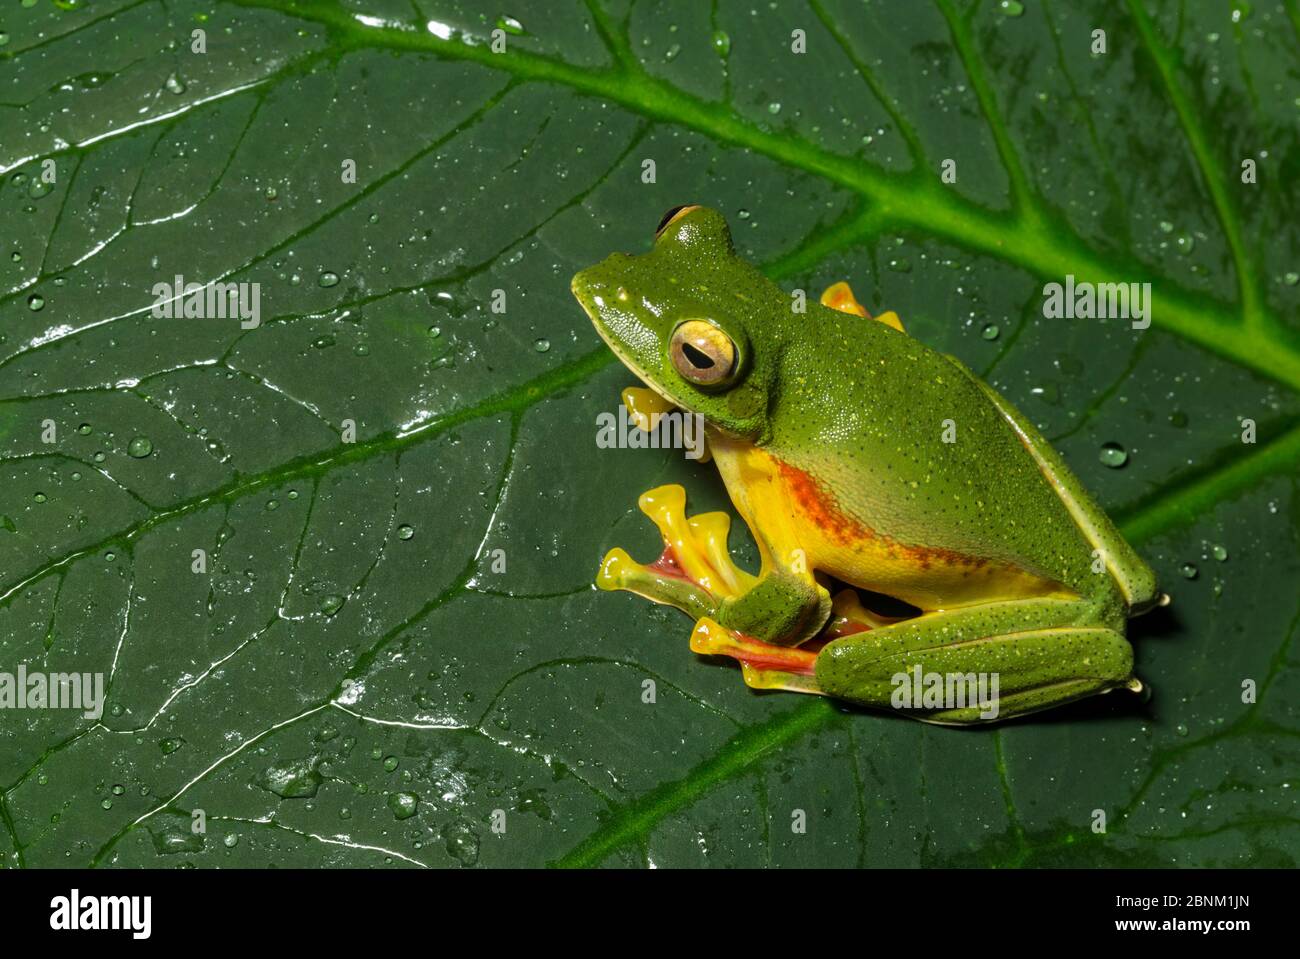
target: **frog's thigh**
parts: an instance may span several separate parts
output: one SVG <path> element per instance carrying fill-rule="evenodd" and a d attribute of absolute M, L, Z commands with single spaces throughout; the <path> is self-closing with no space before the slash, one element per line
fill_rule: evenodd
<path fill-rule="evenodd" d="M 1106 514 L 1070 470 L 1060 455 L 1025 416 L 954 357 L 948 358 L 983 391 L 990 401 L 1010 423 L 1091 546 L 1098 551 L 1110 574 L 1114 578 L 1133 614 L 1144 612 L 1155 605 L 1169 602 L 1158 590 L 1154 572 L 1132 547 Z"/>
<path fill-rule="evenodd" d="M 757 579 L 731 562 L 727 547 L 730 519 L 725 513 L 717 512 L 688 517 L 685 510 L 685 492 L 680 485 L 667 485 L 649 490 L 639 497 L 638 506 L 656 525 L 665 543 L 664 554 L 653 564 L 638 564 L 621 548 L 611 549 L 602 562 L 596 581 L 601 589 L 631 591 L 659 603 L 675 606 L 697 619 L 715 613 L 721 603 L 744 593 L 752 587 Z"/>
<path fill-rule="evenodd" d="M 983 715 L 980 705 L 934 709 L 910 715 L 933 722 L 962 724 L 1003 719 L 1123 686 L 1140 688 L 1132 674 L 1132 649 L 1122 634 L 1094 621 L 1083 603 L 1046 599 L 1007 603 L 925 615 L 877 630 L 846 636 L 827 645 L 816 660 L 816 680 L 823 693 L 873 707 L 900 708 L 895 694 L 905 683 L 915 690 L 916 668 L 920 668 L 920 686 L 932 675 L 985 678 L 985 692 L 992 692 L 991 680 L 997 678 L 997 713 Z"/>

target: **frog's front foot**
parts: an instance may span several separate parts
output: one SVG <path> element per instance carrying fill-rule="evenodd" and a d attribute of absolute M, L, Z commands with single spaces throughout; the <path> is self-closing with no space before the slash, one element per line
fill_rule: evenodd
<path fill-rule="evenodd" d="M 813 674 L 817 651 L 825 641 L 877 625 L 871 622 L 853 622 L 855 612 L 837 603 L 834 618 L 827 624 L 831 606 L 829 597 L 814 583 L 776 572 L 761 579 L 736 566 L 727 551 L 730 517 L 722 511 L 687 517 L 685 492 L 680 485 L 667 485 L 647 491 L 639 499 L 639 507 L 657 526 L 666 544 L 660 558 L 651 564 L 636 563 L 623 549 L 612 549 L 603 560 L 595 583 L 603 590 L 628 590 L 655 602 L 678 607 L 696 620 L 690 647 L 699 654 L 728 656 L 740 662 L 745 683 L 753 688 L 821 693 Z M 825 635 L 805 638 L 826 623 Z"/>
<path fill-rule="evenodd" d="M 777 689 L 823 695 L 815 676 L 817 651 L 823 643 L 815 640 L 809 644 L 815 648 L 780 646 L 768 643 L 722 626 L 709 617 L 703 617 L 697 623 L 691 635 L 691 650 L 699 654 L 728 656 L 740 662 L 744 683 L 751 688 L 763 690 Z"/>
<path fill-rule="evenodd" d="M 664 539 L 665 547 L 659 559 L 650 564 L 638 564 L 621 548 L 611 549 L 602 562 L 595 582 L 600 589 L 630 591 L 658 603 L 675 606 L 696 619 L 715 616 L 723 603 L 746 593 L 756 584 L 756 578 L 733 563 L 726 548 L 731 518 L 720 511 L 687 518 L 685 490 L 679 485 L 666 485 L 649 490 L 639 497 L 638 506 L 656 525 Z"/>

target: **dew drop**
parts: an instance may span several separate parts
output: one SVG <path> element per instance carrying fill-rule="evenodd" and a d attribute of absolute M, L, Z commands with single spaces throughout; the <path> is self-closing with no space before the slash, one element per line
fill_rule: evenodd
<path fill-rule="evenodd" d="M 387 802 L 395 817 L 399 821 L 411 818 L 418 810 L 419 798 L 416 794 L 408 792 L 399 792 L 389 795 Z"/>
<path fill-rule="evenodd" d="M 323 778 L 311 760 L 302 759 L 268 767 L 258 774 L 255 781 L 259 786 L 282 798 L 310 798 L 316 795 Z"/>
<path fill-rule="evenodd" d="M 1057 383 L 1051 381 L 1047 381 L 1041 386 L 1032 387 L 1029 393 L 1050 406 L 1058 406 L 1060 403 L 1060 389 Z"/>
<path fill-rule="evenodd" d="M 45 303 L 44 297 L 39 294 L 33 294 L 29 296 L 27 301 L 29 309 L 34 312 L 40 311 L 44 307 Z"/>
<path fill-rule="evenodd" d="M 470 824 L 461 820 L 456 820 L 444 826 L 440 833 L 448 853 L 458 860 L 463 866 L 473 866 L 478 862 L 480 841 L 477 833 Z"/>
<path fill-rule="evenodd" d="M 332 287 L 338 284 L 340 279 L 339 275 L 331 271 L 326 271 L 321 274 L 318 281 L 319 285 L 324 288 Z"/>
<path fill-rule="evenodd" d="M 541 353 L 548 352 L 551 347 L 550 341 L 544 338 L 540 338 L 535 341 L 534 346 L 536 352 Z"/>
<path fill-rule="evenodd" d="M 345 603 L 345 598 L 337 594 L 328 594 L 322 598 L 319 609 L 326 617 L 332 617 L 342 608 Z"/>
<path fill-rule="evenodd" d="M 414 535 L 414 530 L 412 526 L 406 524 L 402 524 L 397 529 L 397 534 L 400 540 L 410 540 Z"/>
<path fill-rule="evenodd" d="M 1117 469 L 1123 467 L 1128 461 L 1128 453 L 1119 443 L 1108 442 L 1102 445 L 1099 455 L 1100 462 L 1106 466 Z"/>
<path fill-rule="evenodd" d="M 1180 567 L 1180 572 L 1183 577 L 1189 580 L 1195 579 L 1198 575 L 1198 569 L 1194 564 L 1186 563 Z"/>
<path fill-rule="evenodd" d="M 165 87 L 170 93 L 178 95 L 184 93 L 187 88 L 183 79 L 177 73 L 173 72 L 166 78 Z"/>
<path fill-rule="evenodd" d="M 728 34 L 724 31 L 719 30 L 714 32 L 711 39 L 714 50 L 721 57 L 726 58 L 729 54 L 731 47 L 731 40 Z"/>
<path fill-rule="evenodd" d="M 1000 327 L 996 324 L 990 323 L 984 325 L 981 331 L 982 338 L 989 341 L 996 340 L 1000 334 Z"/>
<path fill-rule="evenodd" d="M 1020 17 L 1024 12 L 1024 5 L 1018 0 L 1000 0 L 999 4 L 999 8 L 1002 13 L 1009 17 Z"/>
<path fill-rule="evenodd" d="M 130 441 L 127 447 L 127 454 L 134 458 L 143 458 L 147 457 L 152 453 L 154 448 L 152 442 L 149 438 L 142 436 L 137 436 Z"/>
<path fill-rule="evenodd" d="M 1229 558 L 1228 550 L 1223 545 L 1215 544 L 1210 551 L 1215 561 L 1224 562 Z"/>

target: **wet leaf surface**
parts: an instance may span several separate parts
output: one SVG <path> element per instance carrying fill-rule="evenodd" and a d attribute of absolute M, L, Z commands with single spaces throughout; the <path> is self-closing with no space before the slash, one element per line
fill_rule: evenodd
<path fill-rule="evenodd" d="M 13 6 L 0 27 L 0 670 L 103 672 L 108 705 L 98 722 L 70 709 L 0 712 L 0 855 L 8 866 L 527 865 L 1294 865 L 1297 851 L 1297 463 L 1300 459 L 1297 208 L 1300 17 L 1294 3 L 1197 4 L 997 3 L 561 4 L 499 24 L 468 2 L 76 3 Z M 870 310 L 897 309 L 913 334 L 979 370 L 1042 427 L 1156 568 L 1175 605 L 1132 625 L 1140 674 L 1156 688 L 1151 703 L 1099 699 L 994 730 L 948 730 L 742 687 L 735 671 L 692 656 L 685 617 L 589 587 L 598 558 L 613 544 L 647 556 L 657 545 L 634 500 L 653 483 L 682 481 L 700 510 L 726 503 L 714 470 L 660 450 L 597 450 L 594 421 L 629 383 L 569 296 L 569 276 L 613 250 L 643 250 L 662 211 L 692 199 L 726 211 L 740 250 L 790 289 L 849 279 Z M 1076 278 L 1152 283 L 1154 324 L 1043 318 L 1043 283 Z M 151 316 L 154 287 L 175 278 L 259 284 L 261 323 Z M 1241 159 L 1257 161 L 1258 183 L 1240 183 Z M 1257 423 L 1258 442 L 1242 444 L 1243 417 Z"/>

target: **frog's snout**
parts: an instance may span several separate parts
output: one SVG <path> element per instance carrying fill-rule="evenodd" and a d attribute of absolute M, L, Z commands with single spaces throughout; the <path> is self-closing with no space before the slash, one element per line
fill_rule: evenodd
<path fill-rule="evenodd" d="M 614 278 L 620 275 L 623 263 L 631 258 L 628 254 L 614 253 L 600 263 L 580 271 L 574 275 L 571 281 L 571 291 L 585 311 L 594 319 L 606 300 L 613 296 L 613 289 L 617 285 Z"/>
<path fill-rule="evenodd" d="M 599 285 L 591 274 L 595 268 L 588 268 L 575 274 L 571 281 L 571 293 L 589 316 L 594 318 L 596 314 L 598 296 L 597 292 Z"/>

